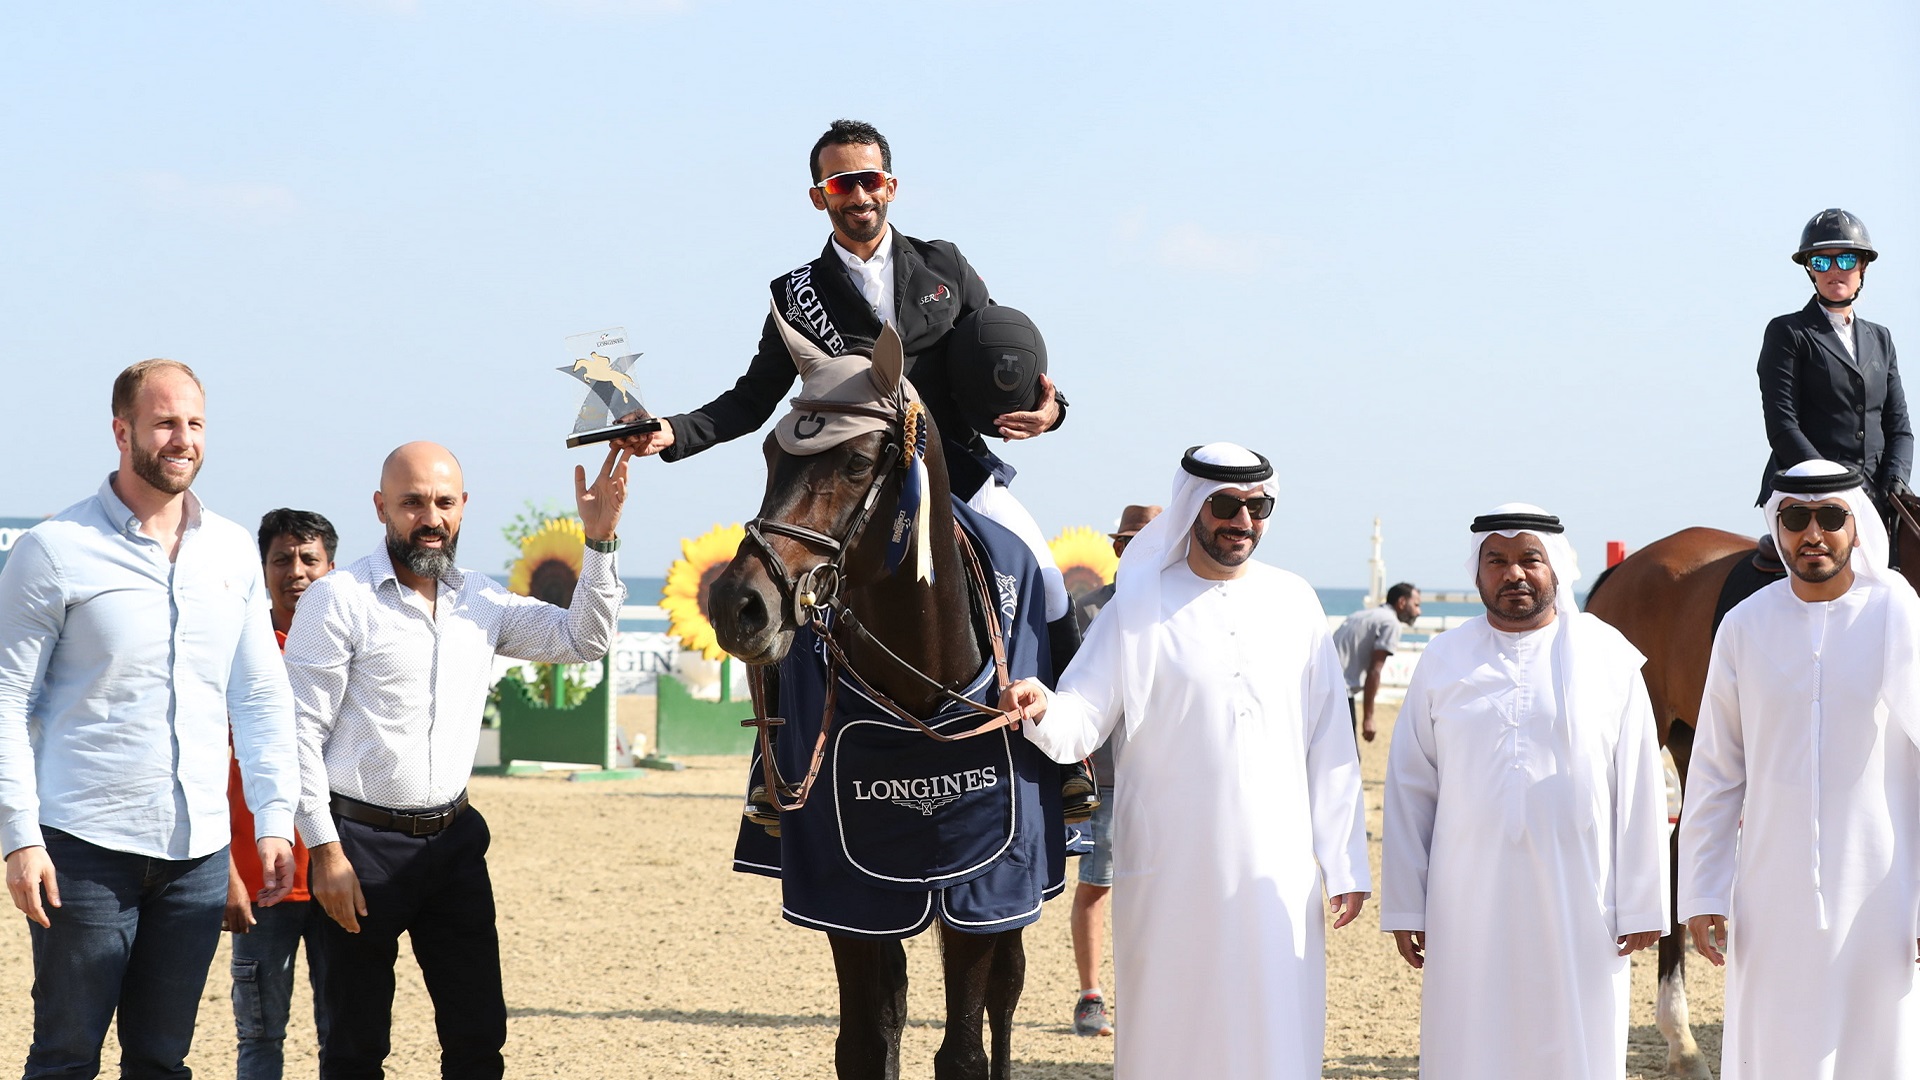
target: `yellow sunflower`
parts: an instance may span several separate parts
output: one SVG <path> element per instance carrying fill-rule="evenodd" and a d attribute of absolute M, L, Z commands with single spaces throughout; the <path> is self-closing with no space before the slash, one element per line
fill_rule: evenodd
<path fill-rule="evenodd" d="M 580 522 L 571 518 L 556 518 L 548 520 L 521 541 L 521 557 L 511 566 L 508 585 L 511 592 L 537 598 L 562 607 L 569 607 L 583 565 L 584 533 Z"/>
<path fill-rule="evenodd" d="M 1077 603 L 1083 596 L 1113 581 L 1118 563 L 1109 538 L 1093 528 L 1081 526 L 1066 529 L 1050 542 L 1049 548 L 1060 571 L 1071 599 Z"/>
<path fill-rule="evenodd" d="M 669 569 L 660 606 L 671 616 L 669 632 L 678 637 L 685 648 L 699 652 L 708 660 L 720 660 L 726 655 L 717 643 L 708 615 L 709 594 L 712 584 L 732 560 L 744 538 L 744 526 L 735 524 L 728 526 L 716 526 L 695 539 L 682 539 L 683 558 L 674 562 Z"/>

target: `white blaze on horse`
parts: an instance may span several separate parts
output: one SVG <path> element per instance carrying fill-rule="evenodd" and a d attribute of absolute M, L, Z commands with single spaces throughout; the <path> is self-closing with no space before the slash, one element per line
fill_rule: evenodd
<path fill-rule="evenodd" d="M 947 984 L 946 1036 L 933 1064 L 939 1080 L 996 1080 L 1009 1076 L 1012 1016 L 1025 978 L 1020 929 L 1038 919 L 1041 902 L 1064 888 L 1065 832 L 1060 823 L 1059 770 L 1010 729 L 994 705 L 1012 677 L 1051 677 L 1039 565 L 1016 536 L 951 499 L 938 431 L 904 375 L 900 340 L 885 328 L 871 357 L 831 355 L 775 316 L 803 380 L 801 394 L 767 440 L 767 493 L 737 556 L 712 586 L 708 608 L 721 646 L 750 665 L 760 736 L 752 786 L 778 824 L 778 835 L 743 821 L 735 869 L 780 877 L 786 919 L 828 933 L 841 992 L 835 1068 L 843 1079 L 896 1077 L 906 998 L 904 939 L 939 923 Z M 992 1024 L 991 1055 L 983 1044 L 983 1021 Z"/>

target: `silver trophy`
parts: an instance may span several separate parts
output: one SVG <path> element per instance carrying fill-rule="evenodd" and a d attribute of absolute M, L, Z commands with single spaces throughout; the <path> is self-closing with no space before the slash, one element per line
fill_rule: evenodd
<path fill-rule="evenodd" d="M 661 430 L 661 423 L 647 412 L 630 370 L 641 354 L 628 351 L 628 337 L 623 326 L 600 331 L 573 335 L 565 339 L 571 363 L 558 369 L 585 383 L 590 389 L 579 411 L 572 433 L 567 438 L 567 446 L 573 447 Z M 638 414 L 638 419 L 622 422 L 620 418 Z"/>

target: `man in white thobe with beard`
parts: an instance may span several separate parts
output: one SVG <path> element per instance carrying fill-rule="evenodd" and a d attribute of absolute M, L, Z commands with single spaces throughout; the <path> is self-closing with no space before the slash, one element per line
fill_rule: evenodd
<path fill-rule="evenodd" d="M 1301 577 L 1251 560 L 1274 504 L 1272 468 L 1264 458 L 1232 443 L 1215 443 L 1186 452 L 1167 509 L 1133 539 L 1120 564 L 1115 595 L 1052 693 L 1030 679 L 1008 688 L 1001 706 L 1024 715 L 1026 736 L 1056 761 L 1078 761 L 1112 733 L 1114 761 L 1114 962 L 1125 1022 L 1117 1025 L 1116 1080 L 1164 1080 L 1180 1076 L 1258 1080 L 1302 1080 L 1321 1077 L 1325 1026 L 1325 927 L 1317 903 L 1324 888 L 1337 928 L 1354 920 L 1370 890 L 1360 776 L 1341 669 L 1317 595 Z"/>
<path fill-rule="evenodd" d="M 1487 614 L 1436 637 L 1422 654 L 1396 722 L 1386 779 L 1381 922 L 1409 964 L 1423 971 L 1420 1074 L 1424 1080 L 1620 1080 L 1626 1067 L 1630 953 L 1657 943 L 1668 925 L 1666 795 L 1655 724 L 1640 671 L 1645 659 L 1616 629 L 1577 609 L 1571 588 L 1579 572 L 1560 520 L 1531 505 L 1513 503 L 1475 519 L 1469 561 Z"/>
<path fill-rule="evenodd" d="M 1799 1080 L 1920 1078 L 1920 997 L 1915 987 L 1916 919 L 1920 899 L 1920 755 L 1914 746 L 1920 601 L 1906 581 L 1887 569 L 1887 534 L 1855 471 L 1817 459 L 1775 474 L 1764 517 L 1790 573 L 1729 611 L 1714 643 L 1680 825 L 1680 912 L 1700 953 L 1727 968 L 1721 1080 Z"/>

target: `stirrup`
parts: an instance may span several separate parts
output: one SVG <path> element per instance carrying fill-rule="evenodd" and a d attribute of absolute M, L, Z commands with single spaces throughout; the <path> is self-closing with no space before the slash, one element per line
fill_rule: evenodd
<path fill-rule="evenodd" d="M 754 785 L 750 791 L 743 808 L 743 815 L 747 820 L 763 827 L 769 835 L 776 838 L 780 836 L 781 815 L 779 809 L 770 801 L 766 788 L 762 785 Z"/>

